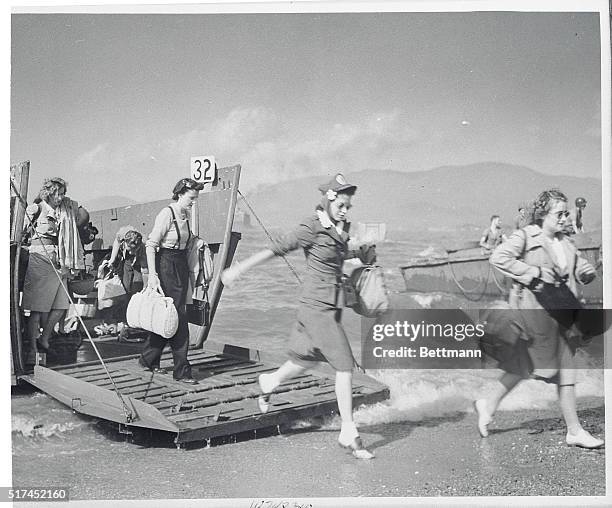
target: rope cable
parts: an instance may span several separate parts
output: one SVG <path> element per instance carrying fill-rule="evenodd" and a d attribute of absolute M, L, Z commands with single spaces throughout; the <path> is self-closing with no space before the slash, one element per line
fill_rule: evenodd
<path fill-rule="evenodd" d="M 449 267 L 451 275 L 453 280 L 464 296 L 467 299 L 471 301 L 476 302 L 480 301 L 483 297 L 485 295 L 491 273 L 492 266 L 490 266 L 487 272 L 487 276 L 485 281 L 482 293 L 476 298 L 472 298 L 468 293 L 472 293 L 476 291 L 482 285 L 482 281 L 477 284 L 474 288 L 468 291 L 461 285 L 457 278 L 452 265 L 450 259 L 447 263 Z"/>
<path fill-rule="evenodd" d="M 272 236 L 267 229 L 253 209 L 249 203 L 246 198 L 238 188 L 238 193 L 241 197 L 250 211 L 257 221 L 270 241 L 273 245 L 275 241 Z M 281 256 L 297 280 L 300 285 L 302 282 L 296 270 L 286 256 Z"/>

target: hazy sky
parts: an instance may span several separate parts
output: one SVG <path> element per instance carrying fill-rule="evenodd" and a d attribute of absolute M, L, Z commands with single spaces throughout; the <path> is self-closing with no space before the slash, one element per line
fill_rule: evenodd
<path fill-rule="evenodd" d="M 69 195 L 81 201 L 105 195 L 121 194 L 139 201 L 166 197 L 174 181 L 188 174 L 190 155 L 215 154 L 220 165 L 243 164 L 243 187 L 338 169 L 348 173 L 364 169 L 423 170 L 442 165 L 492 161 L 520 164 L 544 173 L 601 177 L 599 14 L 595 13 L 377 13 L 369 14 L 93 15 L 20 14 L 12 16 L 12 110 L 11 161 L 31 160 L 31 186 L 37 190 L 44 176 L 59 175 L 69 180 Z"/>

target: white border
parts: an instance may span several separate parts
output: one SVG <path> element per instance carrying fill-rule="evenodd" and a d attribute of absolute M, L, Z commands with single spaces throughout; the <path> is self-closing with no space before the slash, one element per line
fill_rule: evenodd
<path fill-rule="evenodd" d="M 612 308 L 612 277 L 610 277 L 610 269 L 612 262 L 612 103 L 610 28 L 610 2 L 600 15 L 601 53 L 601 129 L 602 151 L 602 235 L 604 272 L 603 296 L 605 309 Z M 606 436 L 612 436 L 612 368 L 607 368 L 604 372 L 605 408 Z M 605 334 L 604 353 L 604 365 L 612 367 L 612 330 Z M 612 496 L 612 453 L 608 452 L 606 456 L 606 493 L 608 497 Z"/>
<path fill-rule="evenodd" d="M 127 4 L 118 0 L 106 0 L 103 5 L 72 5 L 69 1 L 59 5 L 55 2 L 40 1 L 22 1 L 11 7 L 12 13 L 43 13 L 47 12 L 64 13 L 172 13 L 190 14 L 195 13 L 290 13 L 381 12 L 462 12 L 476 11 L 555 12 L 601 12 L 609 6 L 605 0 L 449 0 L 442 1 L 432 0 L 383 0 L 373 1 L 299 0 L 291 2 L 283 1 L 273 1 L 263 2 L 248 0 L 240 2 L 217 2 L 207 1 L 195 3 L 186 2 L 170 4 L 166 2 L 132 2 Z M 40 4 L 50 3 L 49 7 Z"/>
<path fill-rule="evenodd" d="M 611 123 L 612 111 L 610 69 L 610 3 L 605 0 L 557 1 L 553 0 L 525 0 L 503 1 L 494 0 L 450 1 L 433 1 L 421 0 L 369 2 L 365 1 L 333 1 L 253 2 L 248 0 L 238 3 L 163 4 L 136 2 L 129 5 L 111 0 L 102 5 L 70 5 L 69 1 L 61 5 L 40 5 L 50 3 L 42 0 L 31 2 L 21 2 L 10 9 L 12 13 L 181 13 L 318 13 L 347 12 L 453 12 L 480 11 L 559 12 L 600 12 L 601 56 L 602 222 L 605 274 L 609 273 L 612 262 L 612 177 Z M 404 506 L 408 501 L 411 505 L 464 506 L 482 505 L 493 506 L 540 506 L 544 505 L 565 506 L 609 506 L 612 500 L 612 459 L 606 453 L 606 497 L 494 497 L 430 498 L 315 498 L 307 499 L 314 507 L 359 506 Z M 101 501 L 85 501 L 71 502 L 70 506 L 217 506 L 221 507 L 250 506 L 251 499 Z M 8 469 L 0 467 L 0 485 L 11 485 L 10 463 L 11 459 L 10 422 L 3 418 L 0 442 L 1 457 L 8 457 Z M 612 371 L 605 370 L 606 436 L 612 436 Z M 604 278 L 604 304 L 606 308 L 612 307 L 612 277 Z M 10 88 L 4 95 L 2 114 L 10 123 Z M 0 391 L 2 407 L 10 407 L 10 394 L 4 385 Z M 9 372 L 8 354 L 0 354 L 0 372 Z M 10 33 L 10 16 L 2 22 L 3 33 Z M 8 323 L 9 305 L 4 299 L 5 323 Z M 10 48 L 3 67 L 10 70 Z M 3 227 L 5 238 L 8 234 L 6 220 Z M 8 259 L 5 248 L 0 259 Z M 607 348 L 607 361 L 612 352 Z M 577 476 L 589 471 L 576 471 Z"/>

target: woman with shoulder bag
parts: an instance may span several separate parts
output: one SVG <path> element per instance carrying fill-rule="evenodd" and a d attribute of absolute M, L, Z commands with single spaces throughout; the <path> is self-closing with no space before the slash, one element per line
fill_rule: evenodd
<path fill-rule="evenodd" d="M 280 384 L 301 374 L 316 362 L 324 361 L 330 364 L 336 372 L 336 393 L 342 424 L 338 441 L 340 445 L 350 450 L 357 459 L 368 459 L 374 456 L 363 444 L 352 416 L 352 373 L 355 362 L 341 319 L 344 296 L 342 284 L 342 264 L 345 259 L 356 256 L 356 252 L 348 250 L 349 224 L 346 220 L 346 215 L 351 206 L 351 200 L 357 187 L 348 183 L 340 173 L 331 180 L 318 188 L 324 194 L 315 214 L 306 219 L 291 233 L 277 242 L 273 248 L 264 250 L 223 272 L 222 280 L 225 285 L 231 285 L 247 270 L 276 256 L 284 256 L 290 251 L 302 248 L 306 257 L 306 268 L 296 325 L 289 340 L 289 360 L 275 372 L 259 375 L 259 386 L 262 394 L 258 400 L 260 411 L 264 413 L 269 410 L 271 393 Z"/>
<path fill-rule="evenodd" d="M 179 323 L 176 333 L 168 339 L 172 350 L 174 363 L 173 378 L 192 385 L 199 383 L 192 377 L 191 368 L 187 357 L 189 344 L 189 330 L 185 304 L 187 295 L 189 272 L 187 257 L 187 248 L 192 236 L 189 224 L 189 215 L 192 207 L 204 185 L 189 178 L 185 178 L 177 182 L 173 190 L 173 203 L 161 210 L 157 216 L 153 229 L 146 243 L 146 256 L 149 269 L 147 287 L 155 291 L 162 290 L 165 295 L 172 298 L 179 317 Z M 151 333 L 138 362 L 146 369 L 162 374 L 167 372 L 160 368 L 160 359 L 167 340 L 155 333 Z"/>
<path fill-rule="evenodd" d="M 506 242 L 497 247 L 491 256 L 490 262 L 503 273 L 512 278 L 519 287 L 519 294 L 514 297 L 514 304 L 520 311 L 524 337 L 518 339 L 512 353 L 514 357 L 499 366 L 505 371 L 497 387 L 488 398 L 477 400 L 474 404 L 478 419 L 478 428 L 482 438 L 488 435 L 487 427 L 501 400 L 522 380 L 531 375 L 557 383 L 560 406 L 567 427 L 566 444 L 588 448 L 600 448 L 605 442 L 593 436 L 581 426 L 577 415 L 575 385 L 576 380 L 575 359 L 575 346 L 568 340 L 575 313 L 581 306 L 576 296 L 578 283 L 587 284 L 597 276 L 594 267 L 587 262 L 563 233 L 569 215 L 566 195 L 555 189 L 542 192 L 533 204 L 531 224 L 513 233 Z"/>

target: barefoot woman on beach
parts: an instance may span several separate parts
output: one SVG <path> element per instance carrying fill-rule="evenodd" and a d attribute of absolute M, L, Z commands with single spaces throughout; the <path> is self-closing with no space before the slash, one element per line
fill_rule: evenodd
<path fill-rule="evenodd" d="M 479 431 L 483 438 L 488 435 L 487 426 L 502 399 L 522 380 L 532 373 L 541 378 L 557 378 L 560 406 L 567 427 L 566 444 L 589 448 L 599 448 L 605 441 L 594 437 L 582 427 L 577 416 L 575 386 L 576 379 L 575 360 L 575 347 L 568 342 L 568 323 L 563 324 L 564 318 L 570 314 L 558 310 L 576 308 L 576 283 L 587 284 L 596 277 L 595 268 L 587 262 L 563 233 L 569 215 L 566 195 L 554 189 L 542 192 L 534 203 L 531 224 L 513 233 L 508 240 L 496 248 L 490 258 L 490 262 L 519 285 L 518 309 L 540 309 L 541 312 L 523 312 L 522 316 L 527 336 L 518 339 L 510 357 L 502 361 L 500 366 L 505 372 L 496 387 L 487 398 L 475 401 Z"/>
<path fill-rule="evenodd" d="M 343 260 L 357 255 L 348 249 L 348 237 L 349 224 L 345 219 L 357 187 L 348 183 L 340 173 L 331 180 L 318 188 L 324 194 L 315 214 L 307 218 L 291 233 L 276 243 L 273 248 L 264 250 L 223 272 L 222 279 L 224 284 L 231 285 L 245 271 L 276 256 L 283 256 L 290 251 L 303 248 L 306 259 L 306 270 L 296 324 L 289 340 L 289 360 L 276 371 L 259 377 L 259 385 L 263 395 L 258 399 L 260 410 L 265 413 L 269 410 L 270 395 L 278 385 L 301 374 L 315 362 L 327 361 L 336 371 L 335 389 L 342 423 L 338 441 L 341 446 L 351 450 L 355 458 L 368 459 L 374 456 L 363 445 L 352 416 L 352 374 L 354 359 L 341 319 L 344 297 L 341 282 Z"/>

